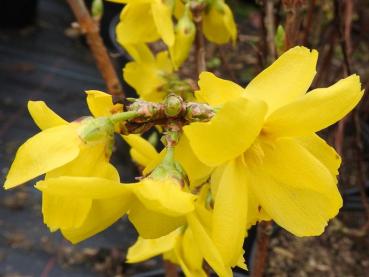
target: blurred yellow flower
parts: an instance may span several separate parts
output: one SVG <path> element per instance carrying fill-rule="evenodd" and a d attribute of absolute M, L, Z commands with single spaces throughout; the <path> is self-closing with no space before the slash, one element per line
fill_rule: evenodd
<path fill-rule="evenodd" d="M 165 84 L 167 84 L 169 76 L 173 71 L 173 67 L 167 51 L 163 51 L 158 53 L 155 58 L 150 52 L 151 55 L 141 56 L 140 60 L 127 63 L 123 70 L 123 76 L 126 82 L 136 90 L 141 99 L 149 101 L 159 101 L 163 100 L 167 93 L 164 89 Z"/>
<path fill-rule="evenodd" d="M 174 29 L 172 19 L 173 5 L 171 1 L 153 0 L 139 0 L 131 1 L 127 0 L 117 1 L 114 2 L 126 3 L 121 13 L 119 22 L 116 29 L 117 41 L 124 47 L 127 45 L 141 43 L 148 43 L 153 42 L 161 38 L 168 47 L 172 46 L 174 43 Z"/>
<path fill-rule="evenodd" d="M 170 55 L 175 69 L 177 70 L 188 57 L 194 41 L 196 32 L 196 28 L 190 16 L 190 12 L 187 8 L 182 17 L 180 17 L 175 27 L 175 41 L 173 45 L 169 49 Z"/>
<path fill-rule="evenodd" d="M 217 44 L 224 44 L 230 41 L 235 42 L 237 37 L 237 29 L 236 24 L 234 20 L 232 11 L 226 3 L 222 0 L 216 0 L 212 1 L 211 0 L 209 5 L 205 11 L 203 17 L 203 22 L 202 26 L 203 30 L 205 36 L 208 40 Z"/>

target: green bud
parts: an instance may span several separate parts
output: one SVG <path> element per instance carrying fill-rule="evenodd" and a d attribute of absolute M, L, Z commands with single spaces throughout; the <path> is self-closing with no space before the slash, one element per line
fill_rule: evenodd
<path fill-rule="evenodd" d="M 164 104 L 164 113 L 169 117 L 175 117 L 179 115 L 182 112 L 183 108 L 183 100 L 180 96 L 173 94 L 169 94 L 166 98 Z"/>
<path fill-rule="evenodd" d="M 216 110 L 210 106 L 206 104 L 193 102 L 188 102 L 186 108 L 185 119 L 190 122 L 194 122 L 198 121 L 205 122 L 211 120 L 211 119 L 215 114 Z"/>
<path fill-rule="evenodd" d="M 97 117 L 99 118 L 88 117 L 82 121 L 78 131 L 80 138 L 86 143 L 96 143 L 101 142 L 112 136 L 114 133 L 114 125 L 111 120 L 107 117 Z"/>
<path fill-rule="evenodd" d="M 274 39 L 278 55 L 281 55 L 283 53 L 285 45 L 285 31 L 282 25 L 279 25 L 276 32 Z"/>
<path fill-rule="evenodd" d="M 91 9 L 91 13 L 93 17 L 93 18 L 100 19 L 102 17 L 104 9 L 103 1 L 101 0 L 93 0 L 92 3 Z"/>

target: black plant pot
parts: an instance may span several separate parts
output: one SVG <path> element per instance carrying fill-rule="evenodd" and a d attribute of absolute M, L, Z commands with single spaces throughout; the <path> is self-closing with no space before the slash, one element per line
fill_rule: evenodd
<path fill-rule="evenodd" d="M 0 0 L 0 28 L 7 29 L 14 29 L 23 28 L 27 26 L 35 24 L 37 14 L 37 10 L 38 0 Z"/>

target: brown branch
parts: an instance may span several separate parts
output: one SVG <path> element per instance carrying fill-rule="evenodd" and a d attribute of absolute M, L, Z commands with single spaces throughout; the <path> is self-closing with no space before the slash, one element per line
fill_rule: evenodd
<path fill-rule="evenodd" d="M 107 50 L 105 46 L 99 33 L 99 28 L 96 22 L 92 18 L 83 0 L 67 0 L 67 1 L 75 16 L 78 21 L 80 28 L 84 32 L 86 36 L 87 42 L 94 57 L 98 68 L 106 84 L 109 93 L 115 96 L 120 96 L 124 95 L 124 93 L 118 78 L 108 54 Z"/>
<path fill-rule="evenodd" d="M 309 7 L 307 13 L 306 27 L 305 27 L 303 39 L 303 45 L 307 45 L 308 44 L 309 34 L 311 30 L 313 19 L 314 9 L 316 4 L 316 0 L 310 0 L 309 3 Z"/>
<path fill-rule="evenodd" d="M 179 275 L 178 276 L 177 266 L 174 264 L 168 261 L 164 261 L 164 267 L 165 273 L 165 277 L 178 277 Z"/>
<path fill-rule="evenodd" d="M 274 0 L 265 0 L 264 2 L 265 14 L 264 22 L 266 30 L 266 38 L 268 57 L 268 62 L 271 63 L 275 60 L 276 56 L 276 51 L 274 39 L 275 37 L 275 30 L 274 9 Z"/>
<path fill-rule="evenodd" d="M 304 1 L 302 0 L 283 0 L 282 2 L 286 13 L 285 32 L 285 50 L 287 50 L 292 47 L 296 45 L 298 43 L 299 29 L 301 22 L 301 17 L 299 17 L 300 11 L 302 7 L 302 5 Z"/>
<path fill-rule="evenodd" d="M 197 79 L 201 72 L 205 71 L 206 69 L 206 58 L 205 41 L 204 34 L 202 28 L 202 19 L 203 21 L 202 15 L 205 8 L 205 4 L 203 3 L 192 2 L 191 5 L 191 10 L 193 15 L 193 19 L 195 23 L 196 27 L 195 47 L 196 63 L 196 67 L 197 75 L 195 79 Z"/>
<path fill-rule="evenodd" d="M 353 1 L 349 0 L 345 1 L 344 19 L 343 26 L 341 20 L 342 16 L 342 12 L 340 2 L 337 0 L 335 0 L 334 3 L 335 16 L 336 26 L 340 39 L 340 43 L 341 51 L 343 55 L 344 59 L 344 75 L 346 76 L 351 74 L 351 56 L 352 52 L 351 37 L 350 33 L 351 33 L 352 20 L 353 10 Z M 349 115 L 348 115 L 338 123 L 335 139 L 335 145 L 338 151 L 338 153 L 342 154 L 342 148 L 344 137 L 345 124 L 348 120 Z"/>
<path fill-rule="evenodd" d="M 257 242 L 256 246 L 257 246 L 254 258 L 254 263 L 251 270 L 251 277 L 262 277 L 264 273 L 267 260 L 269 243 L 272 229 L 272 221 L 267 221 L 269 222 L 262 222 L 258 224 L 257 233 Z"/>

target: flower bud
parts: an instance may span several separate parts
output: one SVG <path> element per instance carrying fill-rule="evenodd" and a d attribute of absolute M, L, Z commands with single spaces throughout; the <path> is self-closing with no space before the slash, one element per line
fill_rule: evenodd
<path fill-rule="evenodd" d="M 190 52 L 193 42 L 195 38 L 196 28 L 190 17 L 186 11 L 183 16 L 179 20 L 175 28 L 175 41 L 174 45 L 170 49 L 170 53 L 173 64 L 175 69 L 178 69 L 187 58 Z"/>
<path fill-rule="evenodd" d="M 88 117 L 81 122 L 78 131 L 80 137 L 84 142 L 89 144 L 92 143 L 97 143 L 105 141 L 105 140 L 113 135 L 114 131 L 114 125 L 110 119 L 106 117 L 92 118 L 94 117 Z"/>
<path fill-rule="evenodd" d="M 179 115 L 182 112 L 183 108 L 183 99 L 179 96 L 175 94 L 169 94 L 166 98 L 164 104 L 164 113 L 169 117 L 175 117 Z"/>

